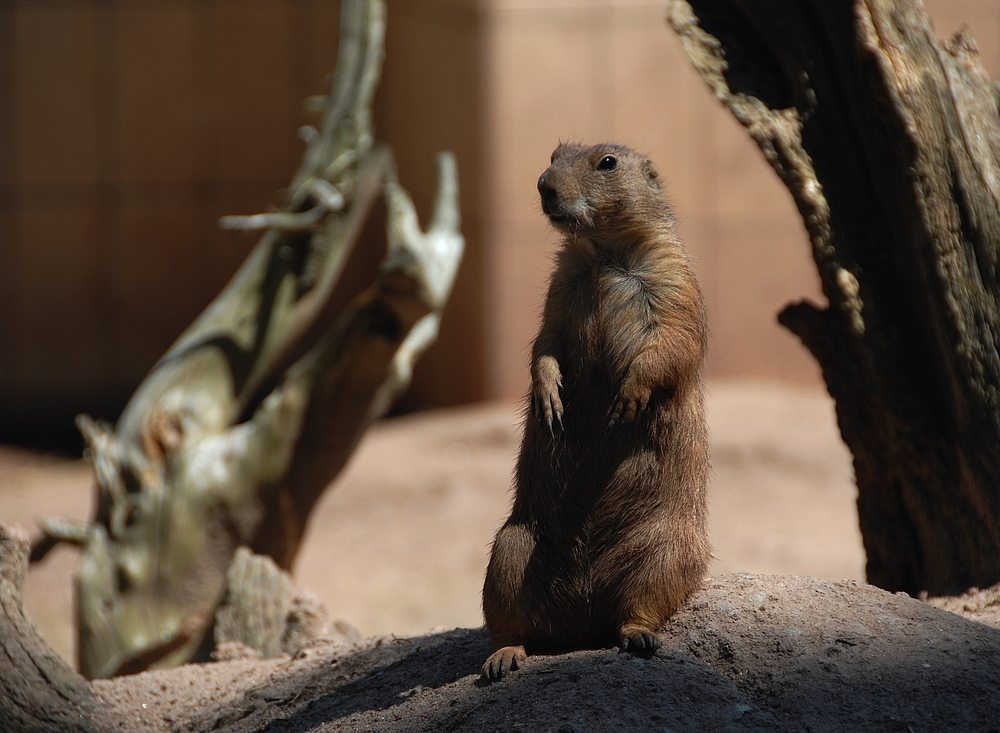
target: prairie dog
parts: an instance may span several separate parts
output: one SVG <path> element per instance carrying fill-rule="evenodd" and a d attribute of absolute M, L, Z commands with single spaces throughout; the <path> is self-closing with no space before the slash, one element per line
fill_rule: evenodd
<path fill-rule="evenodd" d="M 496 651 L 485 661 L 483 676 L 495 681 L 524 663 L 528 654 L 617 645 L 623 650 L 653 653 L 658 645 L 656 632 L 703 579 L 711 555 L 706 526 L 706 490 L 709 462 L 702 375 L 707 346 L 707 314 L 693 268 L 676 234 L 673 219 L 654 163 L 626 146 L 560 144 L 537 183 L 543 211 L 564 237 L 550 280 L 539 331 L 532 348 L 531 385 L 515 479 L 515 495 L 511 515 L 495 536 L 483 592 L 484 618 Z"/>

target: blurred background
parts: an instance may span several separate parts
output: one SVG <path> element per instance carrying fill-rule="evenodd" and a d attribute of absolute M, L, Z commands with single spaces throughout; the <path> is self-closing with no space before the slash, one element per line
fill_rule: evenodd
<path fill-rule="evenodd" d="M 317 506 L 295 567 L 296 584 L 316 592 L 332 612 L 368 633 L 417 634 L 434 626 L 480 625 L 479 596 L 490 540 L 507 512 L 510 477 L 520 431 L 516 403 L 527 389 L 529 352 L 557 238 L 540 213 L 535 185 L 558 141 L 619 141 L 649 154 L 660 168 L 708 301 L 712 334 L 708 367 L 713 470 L 710 517 L 716 560 L 711 573 L 743 571 L 863 578 L 864 554 L 857 526 L 852 469 L 815 361 L 774 319 L 785 303 L 805 297 L 823 303 L 804 230 L 789 195 L 750 139 L 691 69 L 666 21 L 664 0 L 389 0 L 386 60 L 377 102 L 377 135 L 394 147 L 401 177 L 426 221 L 434 186 L 433 154 L 447 147 L 457 152 L 467 253 L 436 344 L 418 365 L 413 386 L 396 411 L 414 413 L 371 429 L 347 469 Z M 277 200 L 300 161 L 304 97 L 325 92 L 336 59 L 339 7 L 333 0 L 6 0 L 0 3 L 0 441 L 76 455 L 73 461 L 0 445 L 0 520 L 31 524 L 38 515 L 89 516 L 91 469 L 81 459 L 73 418 L 80 411 L 113 421 L 153 363 L 230 278 L 257 238 L 217 229 L 221 215 L 258 213 Z M 71 577 L 77 551 L 61 546 L 29 574 L 24 588 L 27 611 L 52 646 L 69 659 L 73 654 Z M 939 37 L 971 24 L 989 74 L 1000 71 L 1000 0 L 926 0 Z M 346 273 L 348 289 L 364 287 L 385 246 L 376 221 Z"/>
<path fill-rule="evenodd" d="M 227 281 L 257 238 L 217 229 L 218 216 L 262 211 L 295 171 L 303 148 L 295 132 L 305 121 L 302 99 L 323 91 L 336 59 L 338 3 L 333 0 L 7 0 L 0 10 L 0 441 L 42 444 L 76 440 L 71 420 L 78 411 L 113 420 L 157 358 Z M 802 226 L 788 194 L 742 129 L 696 77 L 666 24 L 663 0 L 391 0 L 385 66 L 377 104 L 377 133 L 396 151 L 401 179 L 426 217 L 433 188 L 433 153 L 447 147 L 458 153 L 467 254 L 437 347 L 423 359 L 403 410 L 521 396 L 527 385 L 527 356 L 556 238 L 539 212 L 535 182 L 558 141 L 621 141 L 650 155 L 660 167 L 707 297 L 712 326 L 710 377 L 752 375 L 817 385 L 819 370 L 797 341 L 775 323 L 775 313 L 793 298 L 823 301 Z M 972 25 L 991 74 L 1000 66 L 1000 11 L 996 0 L 927 0 L 939 35 L 950 35 L 962 21 Z"/>

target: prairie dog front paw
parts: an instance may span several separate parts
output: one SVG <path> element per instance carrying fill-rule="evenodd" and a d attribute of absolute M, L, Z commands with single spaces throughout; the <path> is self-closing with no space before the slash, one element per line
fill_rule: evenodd
<path fill-rule="evenodd" d="M 561 432 L 563 428 L 562 420 L 563 412 L 563 406 L 560 397 L 560 389 L 562 385 L 562 377 L 558 363 L 555 358 L 549 355 L 538 357 L 534 365 L 532 378 L 532 392 L 533 412 L 538 419 L 546 424 L 550 433 L 554 436 L 554 420 L 558 425 Z"/>
<path fill-rule="evenodd" d="M 646 409 L 652 394 L 652 387 L 642 382 L 631 370 L 622 383 L 617 396 L 609 411 L 609 427 L 613 427 L 617 422 L 628 422 L 635 419 L 636 415 Z"/>

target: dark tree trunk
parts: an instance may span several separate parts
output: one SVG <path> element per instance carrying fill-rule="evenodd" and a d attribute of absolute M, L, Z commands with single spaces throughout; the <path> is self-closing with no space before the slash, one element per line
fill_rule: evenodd
<path fill-rule="evenodd" d="M 997 262 L 1000 251 L 1000 134 L 995 87 L 983 69 L 972 36 L 965 30 L 943 46 L 935 37 L 923 7 L 914 0 L 672 0 L 670 20 L 692 62 L 713 91 L 747 129 L 793 195 L 807 228 L 829 308 L 800 302 L 783 310 L 778 320 L 798 335 L 817 358 L 836 405 L 841 432 L 854 456 L 861 528 L 867 553 L 869 581 L 886 589 L 941 594 L 1000 582 L 1000 372 Z"/>

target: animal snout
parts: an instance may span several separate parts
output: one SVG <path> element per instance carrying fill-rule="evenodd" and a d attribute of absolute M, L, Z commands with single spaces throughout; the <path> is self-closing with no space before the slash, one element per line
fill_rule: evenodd
<path fill-rule="evenodd" d="M 557 194 L 556 189 L 552 186 L 546 172 L 539 177 L 537 185 L 541 200 L 543 210 L 546 214 L 550 212 L 557 199 Z"/>

